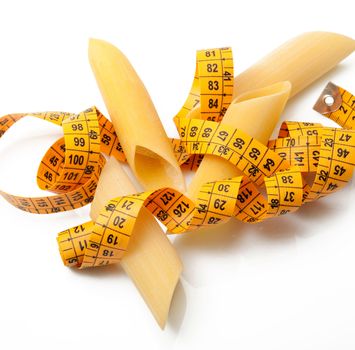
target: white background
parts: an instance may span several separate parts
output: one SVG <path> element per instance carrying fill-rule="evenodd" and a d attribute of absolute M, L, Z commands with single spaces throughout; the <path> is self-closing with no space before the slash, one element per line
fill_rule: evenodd
<path fill-rule="evenodd" d="M 0 297 L 0 349 L 7 349 L 123 349 L 261 349 L 266 350 L 355 349 L 355 237 L 354 232 L 355 186 L 352 180 L 345 190 L 323 200 L 303 207 L 298 213 L 253 226 L 233 222 L 212 231 L 187 234 L 176 239 L 175 245 L 185 265 L 181 283 L 177 289 L 167 327 L 164 332 L 159 329 L 132 283 L 118 266 L 82 271 L 71 270 L 62 265 L 57 249 L 56 232 L 88 220 L 88 208 L 50 216 L 39 216 L 22 213 L 0 198 L 1 242 L 0 267 L 1 274 Z M 78 112 L 94 104 L 106 112 L 87 60 L 87 44 L 89 36 L 109 40 L 124 51 L 133 63 L 146 85 L 170 135 L 174 133 L 172 118 L 184 101 L 190 87 L 195 67 L 195 49 L 232 45 L 234 51 L 236 72 L 240 72 L 269 51 L 291 37 L 310 30 L 327 30 L 355 37 L 354 18 L 354 1 L 229 1 L 177 2 L 135 1 L 0 1 L 0 114 L 27 111 L 58 110 Z M 36 170 L 43 153 L 60 134 L 60 129 L 30 117 L 16 125 L 0 142 L 0 189 L 23 195 L 42 195 L 35 183 Z M 354 55 L 289 103 L 282 119 L 332 123 L 311 110 L 312 106 L 323 87 L 329 79 L 355 93 L 355 59 Z"/>

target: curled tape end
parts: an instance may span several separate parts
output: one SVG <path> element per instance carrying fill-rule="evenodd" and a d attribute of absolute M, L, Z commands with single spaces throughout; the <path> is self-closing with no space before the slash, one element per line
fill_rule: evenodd
<path fill-rule="evenodd" d="M 329 82 L 322 92 L 318 99 L 313 107 L 313 109 L 323 115 L 337 111 L 340 107 L 342 103 L 342 100 L 340 92 L 338 86 L 337 86 L 331 82 Z"/>

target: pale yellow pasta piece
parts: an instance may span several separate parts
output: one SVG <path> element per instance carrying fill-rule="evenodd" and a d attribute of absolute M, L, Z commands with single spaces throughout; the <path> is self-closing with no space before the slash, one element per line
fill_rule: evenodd
<path fill-rule="evenodd" d="M 182 264 L 175 249 L 153 216 L 144 207 L 137 219 L 130 241 L 128 251 L 123 257 L 121 261 L 121 265 L 125 271 L 131 278 L 140 292 L 161 328 L 165 326 L 173 294 L 182 270 Z M 100 211 L 109 200 L 119 196 L 132 194 L 137 192 L 121 165 L 112 157 L 105 166 L 100 177 L 95 198 L 92 204 L 90 216 L 95 221 Z"/>
<path fill-rule="evenodd" d="M 348 37 L 334 33 L 322 32 L 308 32 L 288 41 L 253 65 L 234 79 L 234 96 L 237 97 L 243 93 L 282 81 L 290 81 L 291 87 L 290 97 L 295 95 L 332 68 L 355 50 L 355 41 Z M 244 115 L 238 109 L 228 112 L 228 118 L 224 118 L 223 122 L 241 129 L 247 132 L 254 137 L 265 143 L 270 136 L 277 121 L 271 111 L 266 110 L 258 115 L 245 110 Z M 240 174 L 228 162 L 221 159 L 212 160 L 213 156 L 206 156 L 202 162 L 189 187 L 188 194 L 194 199 L 201 185 L 207 181 L 219 180 Z M 190 114 L 191 118 L 199 116 L 199 108 L 195 108 Z M 256 100 L 250 102 L 252 111 L 261 102 Z M 258 125 L 268 126 L 267 129 L 257 128 Z"/>
<path fill-rule="evenodd" d="M 140 79 L 128 60 L 119 50 L 112 45 L 104 41 L 91 39 L 89 46 L 89 60 L 109 113 L 130 166 L 145 189 L 150 190 L 168 186 L 183 190 L 185 187 L 182 173 L 174 156 L 171 144 L 166 134 L 148 93 Z M 153 216 L 144 209 L 137 220 L 128 251 L 121 262 L 124 269 L 134 282 L 161 327 L 165 325 L 172 297 L 182 269 L 182 264 L 175 250 Z M 101 175 L 91 213 L 93 220 L 97 217 L 98 210 L 110 199 L 117 196 L 137 192 L 122 168 L 114 160 L 110 160 Z"/>
<path fill-rule="evenodd" d="M 295 95 L 320 77 L 326 73 L 355 50 L 355 40 L 345 36 L 334 33 L 326 32 L 309 32 L 298 36 L 288 41 L 266 56 L 242 73 L 237 76 L 234 81 L 234 97 L 252 89 L 256 89 L 262 87 L 278 82 L 287 80 L 291 82 L 292 86 L 290 97 Z"/>
<path fill-rule="evenodd" d="M 184 177 L 174 156 L 171 144 L 166 134 L 149 95 L 145 87 L 132 66 L 124 54 L 111 44 L 102 40 L 91 39 L 89 45 L 89 60 L 97 82 L 114 126 L 130 166 L 145 189 L 150 190 L 165 187 L 173 187 L 180 190 L 184 190 Z"/>
<path fill-rule="evenodd" d="M 248 92 L 236 98 L 229 107 L 221 123 L 233 126 L 242 130 L 266 144 L 283 110 L 289 96 L 291 85 L 289 82 L 280 82 L 264 88 Z M 226 160 L 219 157 L 209 156 L 205 156 L 192 181 L 189 187 L 189 197 L 196 198 L 202 184 L 213 181 L 234 177 L 242 174 L 236 167 Z"/>

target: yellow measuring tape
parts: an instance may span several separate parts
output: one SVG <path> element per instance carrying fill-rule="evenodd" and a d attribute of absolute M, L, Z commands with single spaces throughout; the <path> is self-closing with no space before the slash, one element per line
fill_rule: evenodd
<path fill-rule="evenodd" d="M 334 120 L 345 129 L 331 128 L 313 123 L 289 122 L 283 123 L 277 140 L 271 140 L 267 146 L 252 138 L 241 130 L 219 123 L 232 100 L 233 86 L 233 59 L 230 47 L 198 51 L 195 76 L 190 93 L 183 107 L 174 119 L 181 138 L 171 140 L 174 150 L 180 165 L 193 169 L 197 167 L 204 155 L 213 155 L 224 158 L 239 168 L 245 175 L 203 185 L 195 202 L 173 188 L 163 188 L 155 191 L 114 198 L 106 204 L 95 222 L 90 221 L 59 233 L 58 238 L 59 249 L 64 263 L 69 266 L 85 267 L 103 265 L 119 262 L 128 247 L 131 233 L 141 208 L 145 207 L 173 233 L 180 233 L 203 226 L 222 223 L 233 217 L 245 222 L 256 223 L 265 219 L 295 211 L 303 204 L 339 190 L 351 179 L 355 163 L 355 132 L 351 130 L 355 124 L 354 97 L 343 89 L 334 85 L 328 85 L 315 106 L 316 110 Z M 58 194 L 52 197 L 28 198 L 14 196 L 0 192 L 8 201 L 23 210 L 38 213 L 46 213 L 72 209 L 88 203 L 92 200 L 100 172 L 104 164 L 102 153 L 114 156 L 123 162 L 125 158 L 112 125 L 98 110 L 92 108 L 77 115 L 65 113 L 46 113 L 9 115 L 0 119 L 0 136 L 15 122 L 26 115 L 33 115 L 63 126 L 64 138 L 56 142 L 45 155 L 38 171 L 38 185 Z M 199 119 L 188 119 L 188 113 L 199 104 L 201 109 Z M 312 184 L 307 184 L 304 178 L 305 173 L 316 173 Z M 267 198 L 258 189 L 264 186 Z"/>
<path fill-rule="evenodd" d="M 331 119 L 341 126 L 346 129 L 353 129 L 355 125 L 355 96 L 350 93 L 344 89 L 333 84 L 334 83 L 329 82 L 323 91 L 321 95 L 315 104 L 314 109 L 320 113 Z"/>
<path fill-rule="evenodd" d="M 101 153 L 114 156 L 119 160 L 124 161 L 125 157 L 112 125 L 95 107 L 78 114 L 55 112 L 11 114 L 0 118 L 0 138 L 4 135 L 7 130 L 18 121 L 27 116 L 33 116 L 63 127 L 64 136 L 54 143 L 45 154 L 40 164 L 37 175 L 37 183 L 39 188 L 58 194 L 51 196 L 30 198 L 12 195 L 2 191 L 0 193 L 6 200 L 19 209 L 33 213 L 52 213 L 74 209 L 89 204 L 93 199 L 100 173 L 105 162 L 104 158 Z"/>

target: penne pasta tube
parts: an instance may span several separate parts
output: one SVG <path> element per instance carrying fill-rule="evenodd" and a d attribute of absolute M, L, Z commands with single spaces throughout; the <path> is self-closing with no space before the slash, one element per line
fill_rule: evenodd
<path fill-rule="evenodd" d="M 148 190 L 164 187 L 173 187 L 181 190 L 185 189 L 183 175 L 173 153 L 172 147 L 169 141 L 149 95 L 137 74 L 125 56 L 114 46 L 104 41 L 91 39 L 89 45 L 89 59 L 95 76 L 114 126 L 130 166 L 142 185 Z M 164 328 L 173 294 L 182 270 L 182 264 L 175 250 L 153 216 L 143 209 L 136 223 L 128 251 L 124 256 L 121 263 L 126 272 L 134 282 L 161 328 Z M 93 220 L 97 217 L 99 208 L 103 206 L 106 201 L 120 195 L 136 193 L 136 190 L 118 163 L 111 159 L 101 175 L 91 213 Z"/>
<path fill-rule="evenodd" d="M 254 94 L 241 96 L 242 100 L 237 97 L 253 89 L 258 89 L 282 81 L 289 81 L 291 85 L 290 97 L 294 96 L 332 68 L 355 50 L 355 40 L 339 34 L 324 32 L 309 32 L 290 40 L 266 56 L 234 79 L 234 96 L 238 98 L 232 104 L 229 111 L 222 122 L 239 128 L 247 132 L 254 137 L 265 143 L 270 136 L 277 121 L 275 115 L 266 110 L 260 110 L 259 114 L 253 112 L 258 110 L 257 104 L 263 105 L 263 102 L 257 99 L 250 99 L 248 108 L 243 111 L 237 106 L 239 101 L 246 106 L 244 98 L 250 98 Z M 189 187 L 188 192 L 191 198 L 195 198 L 201 185 L 206 182 L 236 176 L 239 172 L 225 160 L 216 158 L 212 156 L 205 156 Z M 191 119 L 199 116 L 199 108 L 195 108 L 190 114 Z M 269 126 L 266 129 L 254 127 L 259 125 Z"/>
<path fill-rule="evenodd" d="M 182 270 L 182 264 L 175 249 L 164 232 L 155 219 L 145 208 L 142 208 L 135 225 L 131 238 L 128 251 L 122 258 L 121 263 L 123 268 L 133 281 L 144 299 L 161 328 L 165 326 L 173 294 Z M 105 166 L 100 177 L 95 198 L 92 204 L 90 215 L 93 221 L 95 220 L 103 206 L 111 199 L 120 196 L 136 193 L 137 191 L 122 167 L 114 158 L 111 158 Z"/>
<path fill-rule="evenodd" d="M 232 103 L 228 109 L 222 121 L 224 123 L 240 129 L 262 142 L 266 144 L 283 110 L 289 96 L 291 89 L 291 84 L 288 82 L 280 82 L 264 88 L 251 91 L 237 97 Z M 223 179 L 235 177 L 242 174 L 238 168 L 226 160 L 222 158 L 211 156 L 205 156 L 201 164 L 191 182 L 189 188 L 189 196 L 192 198 L 197 198 L 198 193 L 202 184 Z"/>
<path fill-rule="evenodd" d="M 329 32 L 307 32 L 288 41 L 266 56 L 242 73 L 235 77 L 234 84 L 234 96 L 237 96 L 247 91 L 269 85 L 281 81 L 287 80 L 291 82 L 292 86 L 290 97 L 294 96 L 320 77 L 326 73 L 355 50 L 355 40 L 346 36 Z"/>
<path fill-rule="evenodd" d="M 180 190 L 184 190 L 184 179 L 179 166 L 174 156 L 171 144 L 166 134 L 149 95 L 145 87 L 127 58 L 115 47 L 109 43 L 101 40 L 91 39 L 89 45 L 89 60 L 94 74 L 117 134 L 130 166 L 137 177 L 146 190 L 150 190 L 165 187 L 173 187 Z"/>

